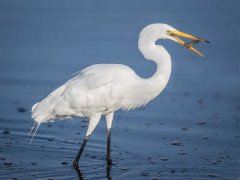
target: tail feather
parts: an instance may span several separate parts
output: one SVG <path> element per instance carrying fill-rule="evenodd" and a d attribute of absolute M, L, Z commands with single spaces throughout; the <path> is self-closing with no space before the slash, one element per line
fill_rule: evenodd
<path fill-rule="evenodd" d="M 35 104 L 32 106 L 32 112 L 34 112 L 36 108 L 39 103 L 39 102 Z"/>
<path fill-rule="evenodd" d="M 42 123 L 39 123 L 35 121 L 30 130 L 27 137 L 27 141 L 30 137 L 30 141 L 29 144 L 30 146 L 35 136 L 38 129 L 41 124 Z"/>
<path fill-rule="evenodd" d="M 47 121 L 55 118 L 54 111 L 54 107 L 59 103 L 57 102 L 61 101 L 61 94 L 64 90 L 65 88 L 64 84 L 63 86 L 61 86 L 50 94 L 45 98 L 41 101 L 37 103 L 32 106 L 32 118 L 39 123 L 45 122 Z"/>
<path fill-rule="evenodd" d="M 41 101 L 40 103 L 35 104 L 32 109 L 32 118 L 34 119 L 34 123 L 31 128 L 28 134 L 27 139 L 27 140 L 30 139 L 29 145 L 31 145 L 32 142 L 35 136 L 38 129 L 41 124 L 42 123 L 54 118 L 55 116 L 53 112 L 54 111 L 47 112 L 49 111 L 45 112 L 41 107 Z M 39 106 L 40 104 L 40 107 L 37 106 Z"/>
<path fill-rule="evenodd" d="M 38 129 L 41 124 L 41 123 L 46 122 L 51 119 L 54 118 L 54 115 L 51 104 L 48 98 L 46 98 L 42 101 L 37 103 L 32 106 L 32 117 L 34 120 L 35 121 L 30 130 L 28 134 L 27 139 L 28 140 L 30 139 L 29 145 L 31 145 L 34 138 Z"/>
<path fill-rule="evenodd" d="M 57 115 L 55 114 L 54 107 L 55 107 L 57 103 L 54 99 L 60 99 L 61 93 L 64 91 L 65 87 L 64 85 L 54 91 L 41 101 L 37 103 L 32 106 L 32 117 L 34 120 L 35 121 L 30 130 L 28 134 L 28 135 L 27 139 L 31 138 L 30 142 L 30 146 L 38 129 L 41 124 L 41 123 L 48 122 L 56 118 Z"/>
<path fill-rule="evenodd" d="M 31 135 L 33 131 L 35 126 L 36 126 L 37 122 L 34 122 L 34 123 L 29 131 L 28 136 L 27 134 L 27 138 L 28 140 Z"/>
<path fill-rule="evenodd" d="M 36 122 L 40 123 L 45 122 L 53 118 L 54 118 L 54 113 L 52 105 L 50 102 L 50 99 L 46 98 L 44 100 L 40 102 L 35 104 L 34 106 L 33 104 L 32 111 L 32 117 Z"/>

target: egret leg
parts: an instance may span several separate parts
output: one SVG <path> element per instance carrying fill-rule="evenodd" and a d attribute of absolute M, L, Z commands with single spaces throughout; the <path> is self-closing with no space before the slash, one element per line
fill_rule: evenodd
<path fill-rule="evenodd" d="M 111 165 L 107 165 L 106 170 L 107 174 L 107 178 L 108 180 L 112 180 L 111 169 L 112 166 Z"/>
<path fill-rule="evenodd" d="M 78 177 L 79 180 L 84 180 L 83 175 L 81 172 L 80 168 L 78 166 L 74 166 L 75 171 L 76 170 Z"/>
<path fill-rule="evenodd" d="M 108 165 L 112 165 L 111 154 L 111 128 L 107 130 L 109 131 L 106 133 L 108 133 L 107 136 L 107 157 L 106 158 Z"/>
<path fill-rule="evenodd" d="M 78 163 L 83 151 L 86 144 L 90 136 L 91 135 L 87 136 L 86 136 L 81 146 L 75 159 L 73 162 L 73 166 L 76 167 L 78 167 Z"/>
<path fill-rule="evenodd" d="M 96 113 L 98 114 L 93 114 L 95 115 L 91 116 L 89 121 L 88 128 L 85 138 L 83 142 L 75 159 L 73 162 L 73 166 L 75 167 L 78 167 L 78 163 L 81 156 L 83 152 L 85 146 L 90 136 L 95 128 L 99 122 L 101 117 L 101 113 Z"/>
<path fill-rule="evenodd" d="M 107 151 L 106 160 L 108 165 L 112 165 L 111 152 L 111 129 L 113 117 L 114 113 L 109 113 L 111 114 L 106 115 L 107 131 Z"/>

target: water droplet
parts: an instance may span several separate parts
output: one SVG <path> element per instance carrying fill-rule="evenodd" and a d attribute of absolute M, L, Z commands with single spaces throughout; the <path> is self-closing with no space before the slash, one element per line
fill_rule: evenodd
<path fill-rule="evenodd" d="M 10 131 L 9 130 L 5 130 L 4 129 L 3 134 L 10 134 Z"/>
<path fill-rule="evenodd" d="M 180 142 L 172 142 L 171 145 L 178 146 L 182 146 L 184 145 Z"/>
<path fill-rule="evenodd" d="M 148 176 L 150 174 L 148 173 L 143 172 L 142 174 L 141 172 L 141 176 Z"/>
<path fill-rule="evenodd" d="M 208 177 L 213 177 L 214 178 L 219 176 L 213 174 L 209 174 Z"/>
<path fill-rule="evenodd" d="M 198 125 L 206 125 L 206 122 L 202 121 L 197 122 Z"/>
<path fill-rule="evenodd" d="M 18 111 L 22 113 L 27 111 L 28 110 L 24 107 L 18 107 L 17 110 Z"/>
<path fill-rule="evenodd" d="M 168 161 L 168 158 L 162 157 L 161 160 L 164 161 Z"/>
<path fill-rule="evenodd" d="M 10 166 L 13 164 L 13 163 L 9 161 L 7 161 L 3 163 L 5 164 L 3 165 Z"/>
<path fill-rule="evenodd" d="M 60 164 L 64 165 L 68 165 L 69 163 L 65 161 Z"/>

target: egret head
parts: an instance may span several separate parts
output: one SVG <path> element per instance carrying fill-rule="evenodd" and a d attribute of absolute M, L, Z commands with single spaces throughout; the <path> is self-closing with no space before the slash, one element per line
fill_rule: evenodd
<path fill-rule="evenodd" d="M 203 57 L 203 55 L 198 51 L 194 48 L 192 46 L 197 43 L 200 42 L 205 42 L 209 43 L 207 40 L 191 35 L 180 31 L 174 28 L 167 24 L 155 23 L 157 24 L 152 24 L 145 27 L 140 34 L 140 36 L 144 36 L 148 37 L 148 40 L 154 42 L 159 39 L 169 39 L 174 41 L 180 44 L 188 49 L 193 51 L 199 55 Z M 181 37 L 191 39 L 191 41 L 186 43 L 181 39 L 179 38 Z"/>

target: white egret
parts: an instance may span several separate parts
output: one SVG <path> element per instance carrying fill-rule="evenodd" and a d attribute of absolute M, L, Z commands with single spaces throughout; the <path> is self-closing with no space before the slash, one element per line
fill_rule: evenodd
<path fill-rule="evenodd" d="M 157 66 L 157 70 L 152 77 L 145 79 L 139 77 L 130 67 L 120 64 L 98 64 L 87 67 L 68 81 L 54 91 L 41 101 L 32 106 L 32 116 L 35 122 L 30 133 L 33 138 L 41 123 L 50 122 L 58 119 L 74 117 L 85 117 L 89 118 L 89 123 L 85 138 L 73 163 L 74 166 L 78 166 L 79 159 L 90 136 L 97 125 L 102 115 L 106 116 L 107 132 L 107 157 L 106 157 L 108 164 L 111 164 L 110 150 L 111 136 L 111 129 L 114 112 L 121 109 L 124 110 L 131 110 L 145 105 L 160 94 L 167 84 L 171 73 L 171 59 L 169 54 L 163 46 L 155 44 L 156 41 L 160 39 L 170 39 L 182 45 L 198 54 L 199 56 L 204 56 L 191 46 L 198 42 L 209 42 L 205 40 L 182 32 L 166 24 L 161 24 L 159 23 L 146 26 L 141 32 L 139 36 L 138 47 L 140 51 L 146 59 L 155 62 Z M 178 36 L 192 39 L 196 41 L 196 42 L 188 44 L 183 41 Z"/>

